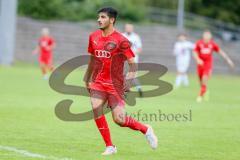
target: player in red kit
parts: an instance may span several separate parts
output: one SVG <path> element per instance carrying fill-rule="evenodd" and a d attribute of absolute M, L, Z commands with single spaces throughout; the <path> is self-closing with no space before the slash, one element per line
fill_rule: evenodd
<path fill-rule="evenodd" d="M 52 54 L 53 50 L 55 46 L 55 42 L 53 38 L 54 37 L 51 37 L 49 33 L 49 29 L 47 28 L 43 28 L 42 31 L 42 35 L 39 39 L 38 45 L 34 51 L 33 50 L 33 54 L 35 54 L 39 53 L 39 63 L 43 76 L 44 79 L 48 79 L 47 71 L 51 72 L 54 68 L 52 62 L 53 57 Z"/>
<path fill-rule="evenodd" d="M 197 64 L 197 71 L 200 82 L 201 89 L 200 90 L 199 96 L 197 98 L 197 102 L 201 102 L 202 101 L 204 96 L 206 97 L 206 101 L 208 98 L 208 96 L 206 96 L 205 95 L 207 91 L 207 84 L 208 80 L 210 77 L 212 72 L 213 62 L 213 52 L 219 53 L 233 69 L 234 65 L 234 64 L 232 61 L 228 56 L 218 45 L 218 44 L 213 41 L 211 32 L 207 30 L 208 31 L 204 31 L 202 39 L 196 42 L 195 47 L 193 52 L 195 60 L 196 60 Z"/>
<path fill-rule="evenodd" d="M 95 122 L 98 129 L 101 134 L 106 146 L 106 148 L 102 155 L 109 155 L 113 154 L 117 152 L 116 146 L 112 142 L 109 128 L 103 112 L 104 103 L 108 103 L 108 105 L 111 109 L 113 119 L 115 123 L 122 127 L 127 127 L 133 130 L 137 130 L 144 134 L 148 142 L 153 149 L 157 148 L 158 142 L 156 137 L 151 126 L 143 124 L 139 122 L 131 117 L 126 115 L 125 110 L 124 91 L 130 87 L 131 80 L 135 78 L 136 70 L 136 66 L 134 60 L 134 54 L 131 49 L 129 41 L 119 32 L 114 28 L 114 23 L 116 22 L 117 12 L 116 10 L 110 7 L 106 7 L 108 8 L 103 8 L 98 11 L 98 18 L 99 30 L 92 33 L 89 37 L 89 41 L 88 52 L 90 53 L 91 57 L 85 77 L 86 85 L 89 89 L 91 102 L 92 105 Z M 127 61 L 129 65 L 129 71 L 126 77 L 126 80 L 124 80 L 123 72 L 124 62 Z"/>

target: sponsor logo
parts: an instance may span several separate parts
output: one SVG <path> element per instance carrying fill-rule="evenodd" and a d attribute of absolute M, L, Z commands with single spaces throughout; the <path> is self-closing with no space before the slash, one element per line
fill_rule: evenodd
<path fill-rule="evenodd" d="M 210 54 L 211 53 L 211 49 L 209 48 L 202 48 L 201 51 L 202 54 Z"/>
<path fill-rule="evenodd" d="M 104 45 L 104 49 L 107 51 L 111 51 L 110 52 L 114 50 L 117 46 L 118 45 L 114 42 L 107 42 L 105 46 Z"/>
<path fill-rule="evenodd" d="M 99 58 L 110 58 L 111 57 L 111 53 L 109 51 L 103 50 L 95 50 L 95 56 Z"/>

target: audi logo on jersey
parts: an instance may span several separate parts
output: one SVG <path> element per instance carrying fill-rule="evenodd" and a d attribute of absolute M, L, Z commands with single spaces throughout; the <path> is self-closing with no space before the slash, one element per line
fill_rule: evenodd
<path fill-rule="evenodd" d="M 111 53 L 109 51 L 103 50 L 95 50 L 95 56 L 99 58 L 110 58 L 111 57 Z"/>
<path fill-rule="evenodd" d="M 213 49 L 213 47 L 210 43 L 209 45 L 205 47 L 205 46 L 201 44 L 200 47 L 202 55 L 203 54 L 210 54 L 212 49 Z"/>
<path fill-rule="evenodd" d="M 202 48 L 201 51 L 202 54 L 210 54 L 211 53 L 211 49 L 209 48 Z"/>

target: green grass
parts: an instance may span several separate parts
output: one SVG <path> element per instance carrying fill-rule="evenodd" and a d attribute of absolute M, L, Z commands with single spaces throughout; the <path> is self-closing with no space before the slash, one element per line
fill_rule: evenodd
<path fill-rule="evenodd" d="M 192 110 L 192 121 L 182 122 L 170 121 L 152 121 L 144 122 L 152 125 L 159 139 L 159 148 L 156 150 L 151 150 L 142 134 L 127 128 L 121 128 L 112 122 L 110 113 L 107 116 L 111 131 L 113 142 L 118 146 L 118 154 L 108 157 L 101 157 L 100 154 L 104 149 L 104 145 L 93 120 L 81 122 L 67 122 L 59 120 L 55 115 L 54 110 L 56 103 L 63 99 L 69 98 L 74 100 L 71 110 L 76 113 L 86 111 L 91 108 L 88 97 L 84 97 L 67 95 L 63 95 L 54 91 L 49 87 L 48 82 L 42 79 L 39 69 L 35 66 L 27 65 L 19 65 L 12 67 L 0 67 L 0 146 L 8 146 L 23 150 L 48 156 L 52 156 L 61 158 L 66 157 L 76 160 L 93 160 L 98 159 L 121 160 L 125 159 L 130 160 L 169 160 L 240 160 L 240 100 L 239 96 L 240 86 L 240 77 L 215 75 L 210 79 L 209 86 L 211 93 L 209 102 L 197 103 L 195 101 L 199 88 L 197 79 L 195 75 L 190 75 L 190 87 L 174 90 L 167 94 L 159 97 L 137 99 L 137 105 L 134 107 L 126 107 L 129 113 L 135 113 L 141 110 L 141 113 L 157 113 L 159 109 L 165 114 L 176 113 L 184 114 Z M 32 160 L 40 158 L 30 158 L 15 152 L 0 149 L 0 160 Z M 82 84 L 83 69 L 72 73 L 68 80 L 69 83 L 76 85 Z M 169 82 L 174 82 L 174 74 L 168 73 L 162 78 Z"/>

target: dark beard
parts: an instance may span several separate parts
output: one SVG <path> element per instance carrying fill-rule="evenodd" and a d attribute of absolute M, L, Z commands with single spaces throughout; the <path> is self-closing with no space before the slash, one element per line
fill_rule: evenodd
<path fill-rule="evenodd" d="M 101 28 L 100 26 L 99 29 L 103 31 L 104 30 L 108 28 L 110 24 L 110 21 L 107 26 L 106 24 L 106 26 Z"/>

